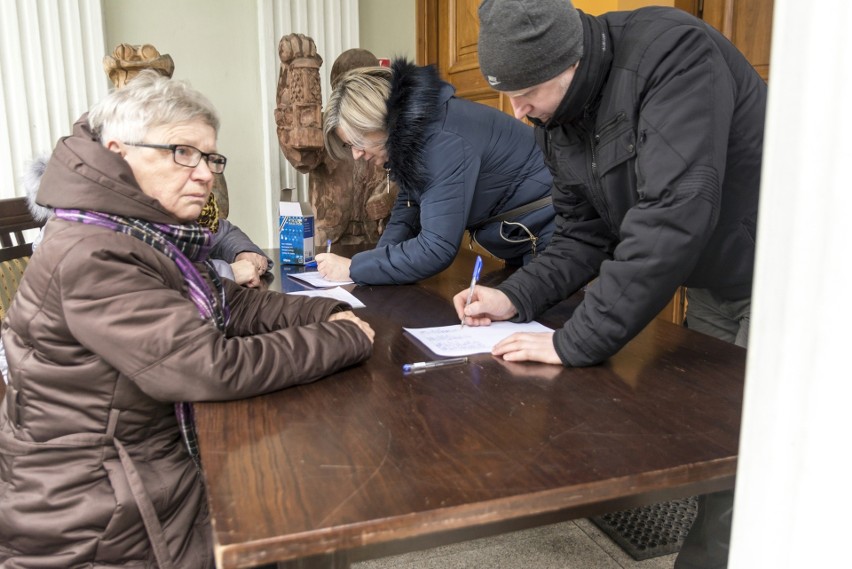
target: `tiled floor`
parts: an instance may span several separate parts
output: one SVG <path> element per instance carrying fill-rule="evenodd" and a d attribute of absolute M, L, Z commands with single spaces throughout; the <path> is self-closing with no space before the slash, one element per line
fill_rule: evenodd
<path fill-rule="evenodd" d="M 581 569 L 672 569 L 674 562 L 675 554 L 639 561 L 635 561 L 588 520 L 581 519 L 508 534 L 461 543 L 413 553 L 353 564 L 352 569 Z"/>

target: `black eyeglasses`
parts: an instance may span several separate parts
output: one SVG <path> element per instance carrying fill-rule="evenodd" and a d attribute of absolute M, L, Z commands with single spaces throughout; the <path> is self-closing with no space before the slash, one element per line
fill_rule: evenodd
<path fill-rule="evenodd" d="M 206 153 L 190 145 L 174 144 L 159 144 L 133 143 L 125 142 L 130 146 L 150 148 L 171 151 L 173 156 L 174 162 L 179 165 L 191 168 L 197 167 L 202 158 L 207 162 L 208 167 L 212 173 L 219 174 L 223 173 L 227 162 L 227 158 L 221 154 L 215 153 Z"/>

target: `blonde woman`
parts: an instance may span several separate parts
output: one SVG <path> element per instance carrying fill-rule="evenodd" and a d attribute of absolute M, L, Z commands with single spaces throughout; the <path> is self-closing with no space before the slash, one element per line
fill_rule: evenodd
<path fill-rule="evenodd" d="M 390 66 L 355 69 L 342 77 L 330 97 L 325 111 L 323 128 L 327 149 L 336 159 L 352 158 L 383 166 L 400 188 L 389 222 L 375 249 L 357 254 L 351 259 L 328 253 L 317 255 L 318 269 L 328 279 L 351 279 L 360 284 L 402 284 L 415 282 L 440 272 L 451 263 L 463 242 L 465 230 L 469 230 L 473 239 L 490 253 L 515 265 L 525 264 L 547 245 L 554 228 L 554 210 L 550 199 L 552 181 L 529 126 L 490 107 L 454 97 L 454 87 L 440 80 L 434 67 L 419 67 L 399 58 Z"/>

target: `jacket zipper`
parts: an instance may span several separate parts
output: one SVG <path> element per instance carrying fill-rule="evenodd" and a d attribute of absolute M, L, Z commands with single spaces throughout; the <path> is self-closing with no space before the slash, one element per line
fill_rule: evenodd
<path fill-rule="evenodd" d="M 600 134 L 594 134 L 593 129 L 585 128 L 589 121 L 589 116 L 587 112 L 584 117 L 583 125 L 590 154 L 589 167 L 590 165 L 590 187 L 589 196 L 596 209 L 609 227 L 612 227 L 612 222 L 603 189 L 598 172 L 596 148 L 600 140 Z M 619 119 L 617 116 L 615 120 L 601 128 L 601 132 L 606 132 L 606 129 L 612 125 L 617 123 Z"/>

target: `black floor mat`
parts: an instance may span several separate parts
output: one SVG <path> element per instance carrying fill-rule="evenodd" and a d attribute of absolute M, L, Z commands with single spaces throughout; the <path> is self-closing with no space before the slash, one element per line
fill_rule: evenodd
<path fill-rule="evenodd" d="M 620 511 L 589 519 L 595 524 L 635 560 L 642 560 L 677 552 L 681 548 L 683 541 L 695 518 L 697 510 L 697 496 L 681 500 L 677 500 L 629 510 Z"/>

